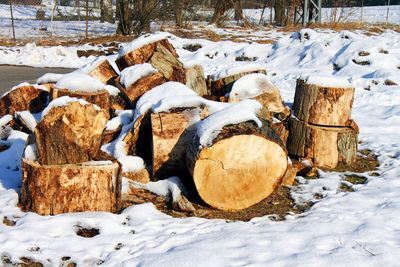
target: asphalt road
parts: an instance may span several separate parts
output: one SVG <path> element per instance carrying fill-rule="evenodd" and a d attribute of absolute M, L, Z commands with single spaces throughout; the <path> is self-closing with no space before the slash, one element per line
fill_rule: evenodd
<path fill-rule="evenodd" d="M 22 66 L 0 65 L 0 96 L 6 91 L 7 91 L 14 86 L 20 83 L 25 82 L 32 83 L 36 83 L 37 78 L 41 76 L 46 73 L 69 73 L 75 69 L 59 68 L 37 68 Z"/>

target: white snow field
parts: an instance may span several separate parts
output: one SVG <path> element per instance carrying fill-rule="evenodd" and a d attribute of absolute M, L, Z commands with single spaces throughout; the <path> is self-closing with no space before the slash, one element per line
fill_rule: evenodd
<path fill-rule="evenodd" d="M 66 214 L 54 216 L 41 216 L 28 212 L 21 212 L 17 206 L 21 177 L 20 169 L 21 153 L 28 135 L 13 130 L 7 140 L 1 140 L 0 144 L 9 144 L 10 148 L 0 153 L 0 219 L 5 217 L 16 222 L 15 227 L 0 223 L 0 254 L 17 263 L 20 257 L 28 257 L 47 266 L 63 266 L 62 257 L 67 256 L 81 266 L 196 266 L 399 266 L 400 257 L 400 156 L 400 33 L 388 30 L 373 37 L 348 31 L 338 32 L 319 32 L 308 28 L 280 38 L 275 44 L 239 43 L 224 41 L 218 42 L 184 39 L 168 34 L 170 41 L 177 50 L 180 60 L 188 65 L 201 64 L 206 76 L 242 68 L 246 70 L 248 64 L 256 64 L 265 69 L 269 80 L 279 88 L 284 102 L 290 107 L 293 102 L 296 79 L 300 77 L 330 77 L 330 81 L 337 79 L 356 88 L 352 117 L 360 127 L 360 149 L 369 149 L 378 155 L 380 176 L 373 176 L 370 172 L 361 174 L 368 179 L 366 184 L 351 185 L 355 192 L 343 192 L 338 189 L 344 178 L 344 173 L 319 171 L 320 179 L 308 180 L 297 176 L 300 185 L 292 188 L 292 195 L 298 205 L 311 200 L 316 202 L 309 211 L 299 215 L 288 214 L 284 221 L 276 221 L 270 216 L 255 218 L 248 222 L 235 222 L 194 218 L 173 218 L 156 210 L 152 204 L 142 204 L 129 207 L 120 214 L 101 212 L 89 212 Z M 80 67 L 91 62 L 94 58 L 76 57 L 76 47 L 39 47 L 28 45 L 6 53 L 0 51 L 1 64 L 21 64 L 35 66 L 49 66 Z M 84 238 L 75 234 L 78 227 L 99 228 L 100 234 L 91 238 Z M 192 43 L 201 44 L 201 48 L 194 53 L 182 48 Z M 126 116 L 120 120 L 127 126 L 133 118 L 132 112 L 123 112 Z M 241 54 L 256 61 L 252 62 L 235 61 Z M 0 126 L 11 120 L 10 116 L 0 117 Z M 318 200 L 314 198 L 316 192 L 324 197 Z M 118 55 L 112 55 L 107 58 L 113 62 Z"/>

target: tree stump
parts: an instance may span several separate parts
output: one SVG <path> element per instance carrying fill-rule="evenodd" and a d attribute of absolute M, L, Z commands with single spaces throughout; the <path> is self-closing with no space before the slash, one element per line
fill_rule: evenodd
<path fill-rule="evenodd" d="M 210 76 L 207 77 L 207 84 L 209 92 L 209 95 L 223 96 L 230 92 L 235 81 L 244 76 L 248 74 L 257 73 L 267 74 L 265 73 L 267 72 L 263 69 L 259 69 L 261 70 L 247 71 L 249 72 L 243 72 L 232 75 L 226 77 L 220 78 L 216 80 L 212 80 L 212 77 Z"/>
<path fill-rule="evenodd" d="M 61 89 L 54 87 L 56 86 L 51 86 L 50 93 L 50 100 L 52 100 L 63 96 L 74 97 L 83 99 L 88 102 L 96 105 L 103 109 L 107 110 L 107 112 L 110 108 L 110 95 L 107 90 L 103 90 L 94 92 L 74 91 L 70 91 L 67 89 Z"/>
<path fill-rule="evenodd" d="M 100 151 L 100 147 L 102 143 L 102 134 L 109 117 L 108 112 L 102 109 L 98 110 L 91 104 L 82 105 L 77 101 L 73 102 L 69 102 L 66 106 L 56 107 L 52 108 L 37 124 L 35 129 L 36 141 L 36 145 L 39 155 L 38 163 L 45 165 L 66 164 L 72 164 L 90 161 L 96 159 L 97 155 Z"/>
<path fill-rule="evenodd" d="M 40 215 L 53 215 L 70 212 L 97 211 L 103 211 L 115 213 L 118 212 L 119 202 L 121 194 L 121 184 L 120 165 L 118 162 L 106 161 L 95 161 L 85 164 L 43 165 L 35 161 L 23 159 L 21 164 L 22 172 L 22 185 L 19 197 L 19 205 L 23 211 L 30 211 L 38 213 Z"/>
<path fill-rule="evenodd" d="M 188 168 L 193 177 L 194 183 L 199 194 L 203 201 L 215 208 L 225 210 L 237 210 L 246 208 L 257 203 L 271 194 L 280 182 L 286 171 L 288 165 L 287 154 L 285 149 L 281 141 L 275 132 L 270 126 L 270 122 L 262 118 L 266 116 L 258 116 L 264 125 L 260 128 L 253 122 L 243 122 L 235 125 L 225 126 L 221 132 L 214 140 L 212 146 L 208 147 L 201 147 L 197 136 L 195 142 L 191 143 L 187 151 L 187 162 Z"/>
<path fill-rule="evenodd" d="M 293 118 L 288 119 L 288 126 L 289 134 L 287 144 L 289 155 L 296 156 L 302 158 L 309 158 L 313 160 L 315 166 L 331 169 L 335 168 L 339 163 L 351 164 L 355 162 L 356 158 L 358 139 L 358 135 L 357 128 L 345 127 L 328 127 L 313 125 Z"/>
<path fill-rule="evenodd" d="M 306 122 L 312 124 L 327 126 L 343 126 L 347 125 L 351 118 L 351 111 L 354 98 L 354 87 L 340 88 L 319 86 L 315 84 L 308 84 L 306 80 L 297 79 L 297 82 L 293 107 L 294 114 L 298 119 Z"/>
<path fill-rule="evenodd" d="M 166 38 L 152 43 L 147 44 L 141 47 L 135 49 L 120 57 L 116 61 L 116 63 L 121 72 L 124 68 L 138 64 L 149 63 L 166 79 L 169 81 L 175 81 L 180 82 L 185 84 L 185 72 L 182 63 L 177 60 L 178 56 L 175 50 Z"/>
<path fill-rule="evenodd" d="M 48 92 L 32 85 L 24 85 L 14 89 L 1 97 L 0 100 L 0 118 L 7 114 L 14 115 L 15 111 L 21 111 L 28 110 L 33 113 L 37 113 L 44 109 L 47 104 L 47 100 Z"/>
<path fill-rule="evenodd" d="M 116 79 L 116 83 L 119 89 L 123 91 L 125 95 L 130 99 L 128 100 L 132 103 L 132 107 L 135 107 L 137 100 L 144 94 L 148 91 L 157 86 L 162 84 L 166 81 L 161 74 L 157 73 L 152 73 L 136 81 L 132 84 L 126 88 L 120 84 L 120 82 L 119 78 Z"/>
<path fill-rule="evenodd" d="M 197 95 L 201 96 L 208 95 L 206 82 L 202 66 L 198 65 L 195 65 L 195 66 L 188 68 L 185 69 L 186 84 L 185 85 L 195 91 Z"/>

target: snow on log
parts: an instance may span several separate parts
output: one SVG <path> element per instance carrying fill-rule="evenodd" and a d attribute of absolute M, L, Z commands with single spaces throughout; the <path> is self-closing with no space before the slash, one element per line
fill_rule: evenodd
<path fill-rule="evenodd" d="M 102 142 L 102 134 L 109 117 L 108 111 L 99 108 L 81 99 L 71 98 L 65 96 L 52 101 L 49 105 L 43 112 L 41 121 L 37 123 L 35 130 L 36 140 L 36 144 L 39 154 L 39 163 L 48 165 L 59 164 L 71 164 L 85 162 L 95 159 L 100 151 L 100 147 Z"/>
<path fill-rule="evenodd" d="M 115 79 L 118 75 L 108 60 L 105 56 L 101 56 L 96 59 L 92 62 L 84 66 L 78 70 L 83 72 L 92 77 L 96 78 L 106 85 L 111 79 Z"/>
<path fill-rule="evenodd" d="M 9 91 L 1 96 L 0 101 L 0 118 L 7 114 L 14 115 L 15 111 L 20 111 L 29 110 L 33 113 L 37 113 L 44 109 L 47 103 L 48 92 L 45 87 L 39 86 L 31 85 L 27 83 L 23 83 L 13 88 Z"/>
<path fill-rule="evenodd" d="M 208 75 L 207 79 L 207 83 L 208 89 L 211 95 L 222 96 L 224 96 L 231 91 L 233 85 L 235 81 L 248 74 L 258 73 L 265 74 L 267 72 L 263 69 L 246 70 L 244 67 L 243 71 L 240 72 L 238 68 L 238 72 L 234 71 L 226 71 L 221 74 L 217 74 L 213 76 Z M 228 74 L 225 77 L 224 74 Z M 235 74 L 230 74 L 230 73 L 234 73 Z"/>
<path fill-rule="evenodd" d="M 78 164 L 43 165 L 38 162 L 23 158 L 21 165 L 22 173 L 22 186 L 19 195 L 19 205 L 23 211 L 30 211 L 38 213 L 40 215 L 53 215 L 70 212 L 97 211 L 103 211 L 115 213 L 119 211 L 119 201 L 121 194 L 121 185 L 120 164 L 115 161 L 94 161 Z"/>
<path fill-rule="evenodd" d="M 281 120 L 285 120 L 290 114 L 290 110 L 284 106 L 280 93 L 277 87 L 271 83 L 266 75 L 261 73 L 256 73 L 252 74 L 249 74 L 242 77 L 235 82 L 234 83 L 231 90 L 229 94 L 229 98 L 228 102 L 235 103 L 244 99 L 248 99 L 249 98 L 254 99 L 261 103 L 263 106 L 267 107 L 270 112 Z"/>
<path fill-rule="evenodd" d="M 201 96 L 208 95 L 207 87 L 205 78 L 202 66 L 198 65 L 196 65 L 185 69 L 186 84 L 185 85 L 195 91 L 197 95 Z"/>
<path fill-rule="evenodd" d="M 257 203 L 271 194 L 280 182 L 286 171 L 288 164 L 287 153 L 279 137 L 271 127 L 271 119 L 267 110 L 254 100 L 245 100 L 232 106 L 211 115 L 202 121 L 197 130 L 195 141 L 190 144 L 187 150 L 187 166 L 193 177 L 194 183 L 199 194 L 203 201 L 213 207 L 224 210 L 236 210 L 246 208 Z M 245 114 L 240 118 L 239 114 L 235 113 L 235 109 L 243 114 L 243 110 L 246 106 L 244 102 L 256 106 L 255 118 Z M 212 126 L 223 120 L 223 116 L 237 117 L 241 122 L 227 120 L 215 137 L 215 130 Z M 204 128 L 211 127 L 210 131 Z M 215 126 L 218 128 L 223 124 Z"/>
<path fill-rule="evenodd" d="M 121 71 L 126 68 L 137 64 L 150 63 L 167 81 L 177 81 L 185 84 L 185 72 L 182 63 L 178 61 L 178 55 L 173 47 L 166 38 L 149 43 L 138 41 L 136 46 L 133 41 L 132 44 L 127 46 L 120 51 L 120 54 L 116 61 L 117 66 Z"/>
<path fill-rule="evenodd" d="M 294 114 L 298 119 L 311 124 L 326 126 L 343 126 L 347 125 L 351 118 L 351 111 L 354 98 L 354 87 L 351 87 L 348 82 L 336 78 L 326 77 L 321 77 L 317 78 L 312 76 L 305 79 L 298 79 L 297 81 L 293 108 Z"/>
<path fill-rule="evenodd" d="M 296 156 L 302 158 L 308 158 L 312 159 L 315 166 L 331 169 L 337 167 L 338 163 L 350 164 L 354 163 L 356 159 L 358 136 L 357 127 L 327 127 L 314 125 L 298 120 L 295 118 L 290 118 L 288 121 L 288 126 L 289 134 L 287 144 L 289 155 Z"/>

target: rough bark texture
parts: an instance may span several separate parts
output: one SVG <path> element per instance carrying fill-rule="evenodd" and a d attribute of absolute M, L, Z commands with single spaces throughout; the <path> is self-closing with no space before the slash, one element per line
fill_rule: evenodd
<path fill-rule="evenodd" d="M 137 100 L 145 93 L 155 87 L 162 84 L 166 81 L 160 73 L 152 73 L 136 81 L 127 88 L 123 89 L 125 94 L 126 94 L 133 106 L 134 107 L 135 107 Z M 119 88 L 123 88 L 119 81 L 118 77 L 116 81 Z"/>
<path fill-rule="evenodd" d="M 212 80 L 211 76 L 207 76 L 207 84 L 209 92 L 210 95 L 223 96 L 230 92 L 232 88 L 234 82 L 240 78 L 248 74 L 257 73 L 267 74 L 266 73 L 266 72 L 263 68 L 259 70 L 251 71 L 247 72 L 243 72 L 238 74 L 233 75 L 218 79 L 219 80 Z"/>
<path fill-rule="evenodd" d="M 282 141 L 282 142 L 286 147 L 287 141 L 287 140 L 289 133 L 287 129 L 287 123 L 285 122 L 273 122 L 271 126 L 276 132 L 279 136 Z"/>
<path fill-rule="evenodd" d="M 108 110 L 110 107 L 110 95 L 107 90 L 103 90 L 95 92 L 73 92 L 66 89 L 60 89 L 53 86 L 51 86 L 50 93 L 50 98 L 51 100 L 64 96 L 74 97 L 83 99 L 88 102 L 96 105 L 103 109 Z"/>
<path fill-rule="evenodd" d="M 201 109 L 189 109 L 170 113 L 164 113 L 151 114 L 151 121 L 153 142 L 153 178 L 158 179 L 167 178 L 174 175 L 183 175 L 187 174 L 185 159 L 186 155 L 186 149 L 189 143 L 191 143 L 194 129 L 187 129 L 191 117 L 193 113 L 207 113 L 207 110 Z"/>
<path fill-rule="evenodd" d="M 169 42 L 167 39 L 164 39 L 159 41 L 148 44 L 129 52 L 116 60 L 116 64 L 121 72 L 124 68 L 138 64 L 142 64 L 148 62 L 154 53 L 158 44 L 162 45 L 173 57 L 178 58 L 178 56 L 174 48 Z"/>
<path fill-rule="evenodd" d="M 141 183 L 146 183 L 150 182 L 150 175 L 148 170 L 147 169 L 143 169 L 137 172 L 124 172 L 123 171 L 122 176 L 127 178 L 128 179 Z"/>
<path fill-rule="evenodd" d="M 54 215 L 69 212 L 96 211 L 118 212 L 118 206 L 121 193 L 121 187 L 120 164 L 116 162 L 110 163 L 105 165 L 100 162 L 96 165 L 68 164 L 70 165 L 43 165 L 23 158 L 21 166 L 22 170 L 22 185 L 19 196 L 19 205 L 23 211 L 30 211 L 35 212 L 41 215 Z"/>
<path fill-rule="evenodd" d="M 339 162 L 347 164 L 351 164 L 355 162 L 357 149 L 358 135 L 356 129 L 349 127 L 327 127 L 312 125 L 291 117 L 288 121 L 288 125 L 289 135 L 287 143 L 287 148 L 290 155 L 302 158 L 309 158 L 313 160 L 315 166 L 327 168 L 335 168 Z"/>
<path fill-rule="evenodd" d="M 108 112 L 104 110 L 96 110 L 93 105 L 89 104 L 83 106 L 78 102 L 70 102 L 67 106 L 52 108 L 42 119 L 37 125 L 35 129 L 36 141 L 36 145 L 39 155 L 38 163 L 49 165 L 60 164 L 72 164 L 90 161 L 95 159 L 100 151 L 100 147 L 102 143 L 101 137 L 105 126 L 109 118 Z"/>
<path fill-rule="evenodd" d="M 305 80 L 298 79 L 297 82 L 293 107 L 294 115 L 300 120 L 313 124 L 327 126 L 346 126 L 351 118 L 351 111 L 354 98 L 354 88 L 343 88 L 323 87 L 311 84 L 307 84 Z"/>
<path fill-rule="evenodd" d="M 271 121 L 263 119 L 265 116 L 259 114 L 259 117 L 263 123 L 263 127 L 259 128 L 252 122 L 244 122 L 239 124 L 226 126 L 214 141 L 212 147 L 200 147 L 197 138 L 195 142 L 191 143 L 187 151 L 187 166 L 192 175 L 197 190 L 201 198 L 208 204 L 213 207 L 224 210 L 236 210 L 246 208 L 257 203 L 271 194 L 280 182 L 286 171 L 288 163 L 286 151 L 281 141 L 276 133 L 270 126 Z"/>
<path fill-rule="evenodd" d="M 119 135 L 120 134 L 122 129 L 122 125 L 118 125 L 120 126 L 113 130 L 104 130 L 102 134 L 102 145 L 109 143 L 116 139 Z"/>
<path fill-rule="evenodd" d="M 104 60 L 104 61 L 89 73 L 87 74 L 90 76 L 94 77 L 98 79 L 105 84 L 107 84 L 108 83 L 110 79 L 116 78 L 118 75 L 107 59 Z"/>
<path fill-rule="evenodd" d="M 37 113 L 44 109 L 47 103 L 48 92 L 34 87 L 35 86 L 27 85 L 15 89 L 0 98 L 0 117 L 1 117 L 7 114 L 14 115 L 15 111 L 21 111 L 28 110 L 32 113 Z"/>
<path fill-rule="evenodd" d="M 185 69 L 186 82 L 186 86 L 190 88 L 194 91 L 200 96 L 208 95 L 206 82 L 202 66 L 198 65 Z"/>

